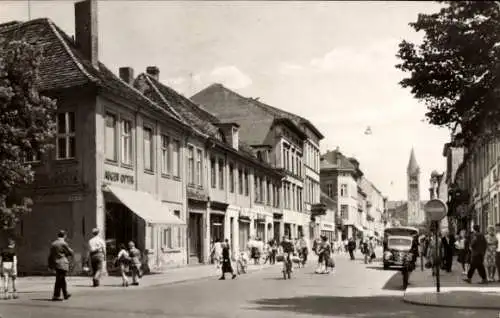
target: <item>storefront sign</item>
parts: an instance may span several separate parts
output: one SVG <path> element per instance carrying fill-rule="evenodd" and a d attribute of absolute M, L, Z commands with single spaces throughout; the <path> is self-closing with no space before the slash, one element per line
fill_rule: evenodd
<path fill-rule="evenodd" d="M 35 178 L 35 185 L 42 187 L 53 187 L 68 186 L 77 185 L 81 183 L 80 172 L 77 167 L 56 167 L 52 169 L 47 173 L 36 173 Z"/>
<path fill-rule="evenodd" d="M 118 182 L 124 184 L 134 184 L 134 177 L 129 175 L 124 174 L 120 174 L 116 172 L 106 171 L 105 170 L 105 174 L 104 179 L 111 182 Z"/>

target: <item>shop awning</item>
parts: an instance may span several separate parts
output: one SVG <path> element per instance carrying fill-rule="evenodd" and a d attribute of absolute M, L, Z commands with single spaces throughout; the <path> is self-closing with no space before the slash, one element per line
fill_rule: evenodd
<path fill-rule="evenodd" d="M 179 225 L 186 223 L 173 214 L 167 206 L 161 202 L 157 200 L 151 195 L 149 193 L 121 188 L 116 186 L 108 185 L 106 187 L 118 200 L 146 222 L 156 224 L 164 224 Z"/>

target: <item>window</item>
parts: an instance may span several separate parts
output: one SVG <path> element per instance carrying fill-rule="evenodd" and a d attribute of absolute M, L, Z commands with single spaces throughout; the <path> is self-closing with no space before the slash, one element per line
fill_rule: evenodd
<path fill-rule="evenodd" d="M 261 178 L 259 183 L 260 197 L 260 202 L 264 203 L 264 201 L 266 196 L 265 189 L 266 191 L 265 184 L 264 178 Z"/>
<path fill-rule="evenodd" d="M 248 196 L 249 194 L 249 183 L 248 172 L 249 171 L 245 170 L 244 175 L 244 179 L 245 195 Z"/>
<path fill-rule="evenodd" d="M 259 177 L 255 176 L 254 179 L 254 186 L 255 202 L 259 202 L 260 200 L 260 194 L 259 185 L 260 181 Z"/>
<path fill-rule="evenodd" d="M 171 166 L 170 161 L 171 161 L 170 156 L 170 139 L 167 135 L 162 135 L 161 137 L 161 141 L 162 161 L 162 170 L 161 168 L 162 173 L 166 174 L 170 174 L 171 170 Z"/>
<path fill-rule="evenodd" d="M 106 159 L 113 161 L 117 161 L 116 136 L 116 116 L 110 113 L 106 113 L 105 122 L 105 151 Z"/>
<path fill-rule="evenodd" d="M 286 182 L 283 186 L 284 198 L 284 200 L 285 208 L 289 209 L 287 208 L 289 208 L 288 199 L 288 191 L 287 193 L 288 189 Z"/>
<path fill-rule="evenodd" d="M 75 112 L 64 112 L 57 115 L 57 131 L 56 154 L 56 159 L 70 159 L 75 158 L 76 147 L 75 142 Z"/>
<path fill-rule="evenodd" d="M 238 191 L 241 196 L 243 193 L 243 172 L 240 168 L 238 171 L 238 190 L 240 191 Z"/>
<path fill-rule="evenodd" d="M 341 205 L 341 218 L 344 219 L 348 219 L 348 205 Z"/>
<path fill-rule="evenodd" d="M 144 137 L 143 135 L 144 143 L 143 141 L 144 149 L 144 169 L 149 171 L 153 171 L 153 132 L 151 128 L 144 127 Z"/>
<path fill-rule="evenodd" d="M 223 190 L 224 188 L 224 179 L 225 177 L 224 172 L 225 164 L 223 160 L 221 158 L 219 161 L 219 168 L 218 166 L 219 172 L 219 189 Z"/>
<path fill-rule="evenodd" d="M 283 159 L 282 157 L 283 167 L 285 169 L 287 169 L 286 162 L 286 149 L 283 149 Z M 284 148 L 284 143 L 283 146 Z"/>
<path fill-rule="evenodd" d="M 24 162 L 27 163 L 32 163 L 39 162 L 41 157 L 41 155 L 39 151 L 32 149 L 29 151 L 28 151 L 24 157 Z"/>
<path fill-rule="evenodd" d="M 131 165 L 132 161 L 132 145 L 131 130 L 132 124 L 131 126 L 131 121 L 126 120 L 122 120 L 121 125 L 121 160 L 123 164 Z"/>
<path fill-rule="evenodd" d="M 291 172 L 295 174 L 296 173 L 295 168 L 295 153 L 292 149 L 291 156 Z"/>
<path fill-rule="evenodd" d="M 327 183 L 327 195 L 331 198 L 335 197 L 334 196 L 333 189 L 333 184 L 329 183 L 328 185 Z"/>
<path fill-rule="evenodd" d="M 211 177 L 211 187 L 215 189 L 216 187 L 216 162 L 215 158 L 211 158 Z"/>
<path fill-rule="evenodd" d="M 271 189 L 271 185 L 269 181 L 267 181 L 267 190 L 266 201 L 267 205 L 271 205 L 271 198 L 272 194 Z"/>
<path fill-rule="evenodd" d="M 347 197 L 348 195 L 348 191 L 347 184 L 341 184 L 340 193 L 342 197 Z"/>
<path fill-rule="evenodd" d="M 188 181 L 190 184 L 194 184 L 195 180 L 194 169 L 194 147 L 192 146 L 188 146 L 188 163 L 187 161 L 188 168 L 187 166 L 188 172 Z"/>
<path fill-rule="evenodd" d="M 163 245 L 168 248 L 172 249 L 173 247 L 172 233 L 172 229 L 173 228 L 169 227 L 165 229 L 164 230 L 164 238 Z"/>
<path fill-rule="evenodd" d="M 229 167 L 229 180 L 230 192 L 233 193 L 235 192 L 235 187 L 234 172 L 234 168 L 233 164 L 230 164 Z"/>
<path fill-rule="evenodd" d="M 172 145 L 172 175 L 176 177 L 180 177 L 180 141 L 176 140 L 173 140 Z"/>
<path fill-rule="evenodd" d="M 196 179 L 197 185 L 202 186 L 202 174 L 203 176 L 202 169 L 202 159 L 203 153 L 202 155 L 202 150 L 198 149 L 197 148 L 196 154 L 197 152 L 196 161 Z"/>

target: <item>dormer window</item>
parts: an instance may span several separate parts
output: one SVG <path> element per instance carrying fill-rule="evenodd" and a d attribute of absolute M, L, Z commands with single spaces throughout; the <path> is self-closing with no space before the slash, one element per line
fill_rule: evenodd
<path fill-rule="evenodd" d="M 257 151 L 257 157 L 259 161 L 263 161 L 263 155 L 261 151 Z"/>
<path fill-rule="evenodd" d="M 224 135 L 221 130 L 218 130 L 216 135 L 216 139 L 217 139 L 222 142 L 226 142 L 225 141 Z"/>

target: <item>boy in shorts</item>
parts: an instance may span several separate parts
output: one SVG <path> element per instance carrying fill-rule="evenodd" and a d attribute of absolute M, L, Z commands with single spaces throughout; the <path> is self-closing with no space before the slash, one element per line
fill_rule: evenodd
<path fill-rule="evenodd" d="M 17 299 L 16 281 L 17 273 L 17 257 L 15 249 L 15 243 L 11 238 L 8 243 L 8 247 L 2 250 L 0 254 L 0 270 L 2 275 L 3 289 L 3 298 L 8 299 L 12 298 Z M 11 282 L 12 290 L 11 294 L 9 294 L 9 281 Z"/>

